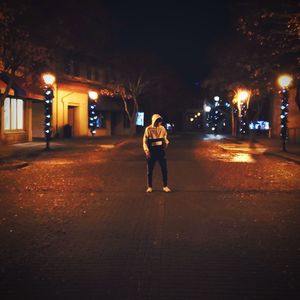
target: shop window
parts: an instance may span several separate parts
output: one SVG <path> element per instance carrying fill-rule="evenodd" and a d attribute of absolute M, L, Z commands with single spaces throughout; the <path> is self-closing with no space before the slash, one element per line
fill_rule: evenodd
<path fill-rule="evenodd" d="M 7 130 L 23 130 L 24 128 L 24 102 L 22 99 L 10 98 L 6 98 L 4 102 L 4 129 Z"/>
<path fill-rule="evenodd" d="M 97 121 L 97 128 L 106 128 L 106 121 L 105 114 L 100 112 L 96 112 L 98 118 Z"/>

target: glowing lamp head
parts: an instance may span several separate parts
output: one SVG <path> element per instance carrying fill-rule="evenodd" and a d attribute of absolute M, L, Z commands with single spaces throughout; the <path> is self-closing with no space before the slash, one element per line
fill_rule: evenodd
<path fill-rule="evenodd" d="M 214 99 L 217 103 L 220 99 L 220 97 L 219 96 L 215 96 Z"/>
<path fill-rule="evenodd" d="M 290 75 L 283 75 L 279 77 L 278 80 L 278 84 L 283 88 L 287 88 L 291 83 L 293 79 Z"/>
<path fill-rule="evenodd" d="M 88 94 L 90 99 L 93 100 L 97 100 L 98 98 L 98 93 L 94 91 L 89 91 L 89 93 Z"/>
<path fill-rule="evenodd" d="M 238 100 L 242 102 L 246 101 L 249 97 L 249 92 L 245 90 L 241 90 L 240 92 L 239 90 L 238 96 Z"/>
<path fill-rule="evenodd" d="M 211 111 L 211 107 L 209 105 L 205 105 L 204 108 L 205 113 L 206 112 L 210 112 Z"/>
<path fill-rule="evenodd" d="M 42 77 L 45 84 L 48 85 L 53 85 L 55 81 L 55 76 L 49 73 L 44 73 Z"/>

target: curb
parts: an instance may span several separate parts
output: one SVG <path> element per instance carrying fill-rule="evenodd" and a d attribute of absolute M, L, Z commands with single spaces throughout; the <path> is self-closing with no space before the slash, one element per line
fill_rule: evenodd
<path fill-rule="evenodd" d="M 29 165 L 28 162 L 22 161 L 13 161 L 11 162 L 5 162 L 1 164 L 0 165 L 0 170 L 11 170 L 20 169 L 28 166 Z"/>
<path fill-rule="evenodd" d="M 297 164 L 300 164 L 300 159 L 296 157 L 294 158 L 295 157 L 290 157 L 289 154 L 285 155 L 284 153 L 268 152 L 265 152 L 264 155 L 270 156 L 274 156 L 279 158 L 293 162 Z"/>

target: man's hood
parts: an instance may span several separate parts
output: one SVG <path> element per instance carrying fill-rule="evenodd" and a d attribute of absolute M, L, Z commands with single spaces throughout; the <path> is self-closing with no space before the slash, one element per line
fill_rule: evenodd
<path fill-rule="evenodd" d="M 154 114 L 152 117 L 152 126 L 154 126 L 155 122 L 159 119 L 163 120 L 161 116 L 158 114 Z"/>

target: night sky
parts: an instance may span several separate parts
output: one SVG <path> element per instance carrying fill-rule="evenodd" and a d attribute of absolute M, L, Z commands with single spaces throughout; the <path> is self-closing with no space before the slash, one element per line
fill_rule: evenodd
<path fill-rule="evenodd" d="M 53 17 L 66 18 L 76 32 L 80 30 L 80 23 L 72 15 L 80 14 L 89 19 L 99 21 L 99 28 L 103 27 L 111 32 L 115 39 L 114 50 L 123 49 L 128 51 L 145 53 L 156 56 L 161 62 L 174 71 L 184 79 L 191 83 L 202 80 L 208 74 L 211 64 L 209 60 L 209 54 L 212 47 L 219 47 L 221 40 L 226 40 L 226 36 L 235 34 L 235 15 L 236 8 L 240 1 L 236 0 L 219 1 L 215 0 L 205 1 L 188 1 L 183 2 L 169 1 L 138 1 L 128 0 L 124 1 L 102 0 L 92 0 L 62 1 L 55 0 L 49 1 L 26 0 L 22 3 L 28 2 L 33 9 L 33 13 L 42 18 L 40 22 L 44 21 L 44 15 L 39 12 L 46 12 L 51 20 Z M 220 56 L 223 50 L 220 49 Z"/>
<path fill-rule="evenodd" d="M 112 1 L 107 1 L 106 6 L 119 21 L 122 25 L 120 28 L 121 46 L 154 53 L 165 63 L 172 67 L 186 79 L 193 81 L 200 80 L 209 70 L 208 54 L 210 49 L 219 39 L 231 34 L 234 30 L 233 25 L 231 6 L 234 1 L 200 1 L 192 3 L 182 2 L 178 3 L 174 2 L 142 1 L 124 1 L 120 2 Z"/>

